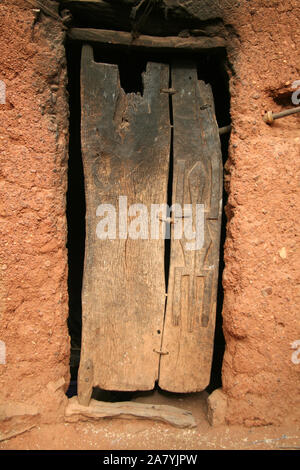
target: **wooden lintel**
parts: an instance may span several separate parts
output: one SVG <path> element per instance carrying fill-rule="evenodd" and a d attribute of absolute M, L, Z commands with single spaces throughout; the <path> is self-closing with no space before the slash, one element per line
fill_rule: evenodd
<path fill-rule="evenodd" d="M 182 51 L 201 52 L 205 50 L 212 50 L 226 47 L 226 40 L 220 37 L 208 37 L 204 36 L 198 37 L 190 37 L 186 38 L 170 36 L 166 37 L 161 37 L 145 35 L 141 35 L 137 38 L 133 38 L 130 32 L 85 28 L 71 28 L 68 32 L 69 39 L 76 41 L 89 42 L 107 45 L 125 46 L 127 47 L 145 49 L 158 49 L 164 51 L 180 50 Z"/>

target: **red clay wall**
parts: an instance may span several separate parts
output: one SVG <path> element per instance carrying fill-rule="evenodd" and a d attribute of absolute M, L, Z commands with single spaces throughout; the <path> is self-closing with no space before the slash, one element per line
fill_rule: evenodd
<path fill-rule="evenodd" d="M 67 316 L 67 270 L 65 196 L 67 181 L 67 155 L 68 111 L 65 87 L 66 83 L 65 52 L 62 44 L 63 34 L 57 21 L 46 16 L 34 26 L 34 13 L 27 2 L 3 0 L 0 9 L 0 33 L 1 37 L 0 78 L 6 83 L 7 95 L 6 104 L 0 105 L 1 204 L 0 273 L 0 339 L 6 343 L 6 365 L 0 365 L 0 419 L 6 417 L 0 424 L 0 435 L 10 429 L 20 430 L 38 422 L 62 416 L 66 400 L 63 389 L 69 378 L 68 368 L 69 342 L 66 322 Z M 29 404 L 26 408 L 16 403 Z"/>
<path fill-rule="evenodd" d="M 233 128 L 226 177 L 229 199 L 227 207 L 228 218 L 224 280 L 224 328 L 226 347 L 223 368 L 223 389 L 228 397 L 226 422 L 256 425 L 281 422 L 290 413 L 295 420 L 300 420 L 299 365 L 292 362 L 291 342 L 300 339 L 299 312 L 299 181 L 299 117 L 287 117 L 269 128 L 262 120 L 262 111 L 270 109 L 274 111 L 293 106 L 290 100 L 291 83 L 300 78 L 298 47 L 300 40 L 298 27 L 300 12 L 297 0 L 279 1 L 274 0 L 240 1 L 220 0 L 229 34 L 229 59 L 231 63 L 231 111 Z M 7 351 L 6 365 L 0 366 L 0 434 L 8 436 L 38 423 L 62 419 L 66 400 L 64 393 L 69 379 L 68 365 L 69 343 L 67 328 L 67 268 L 65 198 L 67 178 L 67 123 L 66 74 L 62 27 L 56 20 L 43 16 L 35 25 L 33 9 L 23 0 L 3 0 L 0 9 L 0 32 L 1 38 L 0 77 L 7 85 L 7 103 L 0 106 L 1 200 L 0 339 L 6 343 Z M 201 2 L 184 2 L 196 11 Z"/>
<path fill-rule="evenodd" d="M 299 54 L 300 34 L 299 28 L 300 10 L 298 1 L 261 0 L 233 2 L 223 0 L 225 22 L 233 26 L 237 34 L 228 53 L 236 76 L 231 77 L 231 112 L 233 131 L 231 135 L 230 156 L 227 165 L 227 186 L 229 198 L 226 212 L 229 218 L 225 248 L 225 270 L 223 280 L 225 293 L 223 313 L 226 350 L 223 365 L 223 389 L 229 397 L 227 419 L 230 423 L 244 423 L 248 425 L 279 423 L 288 415 L 299 421 L 300 417 L 300 364 L 294 364 L 291 359 L 292 354 L 291 343 L 300 339 L 299 288 L 300 266 L 299 246 L 300 228 L 299 224 L 300 204 L 299 178 L 300 158 L 300 115 L 288 117 L 277 121 L 271 128 L 262 121 L 262 112 L 271 108 L 274 112 L 294 106 L 291 100 L 291 84 L 300 78 Z M 274 97 L 286 106 L 279 105 L 274 101 Z M 229 7 L 237 3 L 239 7 Z"/>

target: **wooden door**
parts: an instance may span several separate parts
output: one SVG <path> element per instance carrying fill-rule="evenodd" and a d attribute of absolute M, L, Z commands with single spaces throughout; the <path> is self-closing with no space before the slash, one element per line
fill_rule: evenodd
<path fill-rule="evenodd" d="M 83 402 L 88 401 L 94 385 L 109 390 L 148 390 L 153 388 L 158 377 L 160 355 L 155 351 L 160 349 L 165 303 L 164 258 L 164 239 L 126 239 L 125 227 L 120 227 L 115 239 L 100 240 L 97 236 L 97 226 L 99 222 L 97 211 L 100 204 L 109 204 L 117 209 L 116 217 L 118 223 L 120 196 L 127 197 L 127 205 L 144 204 L 149 210 L 152 203 L 166 202 L 169 165 L 170 133 L 168 96 L 160 90 L 168 87 L 169 69 L 165 64 L 148 63 L 144 79 L 144 96 L 134 94 L 126 95 L 120 86 L 118 66 L 94 62 L 92 47 L 84 46 L 82 51 L 81 84 L 82 116 L 82 150 L 85 180 L 86 204 L 86 247 L 82 299 L 83 317 L 82 346 L 79 374 L 79 399 Z"/>
<path fill-rule="evenodd" d="M 83 317 L 81 358 L 78 379 L 78 396 L 81 404 L 88 404 L 94 386 L 109 390 L 152 390 L 157 380 L 162 389 L 185 392 L 205 389 L 209 379 L 213 342 L 218 260 L 221 200 L 221 155 L 210 87 L 198 81 L 195 64 L 176 64 L 171 71 L 172 87 L 177 91 L 173 97 L 174 127 L 174 162 L 173 201 L 183 203 L 190 201 L 194 206 L 199 203 L 205 203 L 205 245 L 201 250 L 184 253 L 184 240 L 171 242 L 171 258 L 167 307 L 165 312 L 166 299 L 164 269 L 165 239 L 151 237 L 151 227 L 138 227 L 143 234 L 135 238 L 128 236 L 128 225 L 135 222 L 129 215 L 124 218 L 124 204 L 140 211 L 146 210 L 150 216 L 152 204 L 166 204 L 171 142 L 168 88 L 170 84 L 169 65 L 149 62 L 144 77 L 144 94 L 125 94 L 121 87 L 117 65 L 95 63 L 92 48 L 86 44 L 82 51 L 81 78 L 82 126 L 82 150 L 85 180 L 86 204 L 86 245 L 82 300 Z M 108 228 L 115 237 L 99 236 L 99 222 L 103 230 L 104 215 Z M 161 234 L 165 226 L 165 214 L 161 214 L 156 221 Z M 114 221 L 117 228 L 113 234 Z"/>
<path fill-rule="evenodd" d="M 210 85 L 198 80 L 196 63 L 178 63 L 173 65 L 171 75 L 173 88 L 177 92 L 173 95 L 174 147 L 173 188 L 172 203 L 182 206 L 189 203 L 192 207 L 193 227 L 195 227 L 196 210 L 197 204 L 204 206 L 204 239 L 202 248 L 191 250 L 189 245 L 190 241 L 183 236 L 180 240 L 172 238 L 167 304 L 162 346 L 163 354 L 161 358 L 159 384 L 162 389 L 174 392 L 192 392 L 204 390 L 209 384 L 213 349 L 219 260 L 219 251 L 222 205 L 222 157 L 217 123 L 215 118 L 213 97 Z M 176 210 L 173 214 L 173 220 L 176 215 Z"/>

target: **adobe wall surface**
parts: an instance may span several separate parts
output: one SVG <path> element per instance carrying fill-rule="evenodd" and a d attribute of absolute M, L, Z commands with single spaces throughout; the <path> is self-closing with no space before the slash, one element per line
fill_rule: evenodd
<path fill-rule="evenodd" d="M 0 67 L 1 78 L 6 84 L 6 104 L 0 105 L 1 204 L 0 271 L 0 339 L 6 343 L 6 365 L 0 365 L 0 418 L 6 418 L 0 425 L 0 435 L 12 429 L 17 431 L 37 423 L 42 419 L 47 421 L 62 416 L 66 402 L 64 391 L 68 381 L 69 341 L 67 326 L 67 269 L 65 199 L 67 176 L 68 111 L 66 93 L 66 66 L 62 27 L 53 19 L 46 17 L 36 23 L 33 9 L 26 2 L 4 0 L 0 7 L 0 28 L 1 44 Z"/>
<path fill-rule="evenodd" d="M 292 354 L 291 343 L 300 338 L 299 297 L 300 258 L 299 253 L 299 213 L 300 209 L 299 178 L 300 137 L 299 133 L 300 115 L 292 116 L 279 120 L 271 127 L 262 122 L 262 113 L 267 110 L 280 111 L 294 106 L 291 101 L 292 83 L 300 78 L 299 53 L 300 32 L 299 27 L 300 9 L 297 1 L 258 0 L 249 2 L 235 2 L 223 1 L 225 23 L 229 23 L 235 32 L 229 56 L 235 75 L 231 77 L 231 115 L 233 127 L 227 165 L 226 185 L 229 196 L 226 212 L 228 217 L 227 236 L 225 247 L 224 296 L 223 318 L 226 349 L 223 365 L 223 389 L 229 398 L 226 418 L 229 423 L 241 423 L 252 425 L 280 423 L 288 414 L 300 421 L 300 364 L 296 364 L 291 360 Z"/>
<path fill-rule="evenodd" d="M 282 119 L 269 128 L 262 120 L 262 112 L 271 109 L 275 111 L 291 107 L 291 84 L 300 78 L 298 46 L 300 42 L 299 24 L 300 12 L 297 0 L 279 1 L 274 0 L 240 1 L 220 0 L 219 4 L 228 33 L 229 48 L 232 131 L 225 177 L 229 197 L 226 212 L 228 217 L 224 277 L 224 328 L 226 347 L 223 365 L 223 391 L 228 399 L 225 414 L 227 423 L 251 425 L 278 424 L 288 415 L 300 422 L 300 365 L 292 362 L 291 343 L 300 338 L 299 303 L 299 275 L 300 271 L 299 240 L 299 179 L 300 117 L 295 116 Z M 65 51 L 63 46 L 64 32 L 59 21 L 43 15 L 37 21 L 30 5 L 22 0 L 3 0 L 0 9 L 0 34 L 1 38 L 0 77 L 7 85 L 7 103 L 0 106 L 1 203 L 0 274 L 0 340 L 5 342 L 7 350 L 6 364 L 0 366 L 0 437 L 12 435 L 37 424 L 62 420 L 67 399 L 64 393 L 68 384 L 69 339 L 67 328 L 68 301 L 67 294 L 66 208 L 68 127 Z M 182 0 L 182 4 L 196 15 L 202 3 Z"/>

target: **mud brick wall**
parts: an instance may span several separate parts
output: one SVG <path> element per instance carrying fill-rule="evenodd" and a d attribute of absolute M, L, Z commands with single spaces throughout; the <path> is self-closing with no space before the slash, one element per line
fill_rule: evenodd
<path fill-rule="evenodd" d="M 275 111 L 291 107 L 292 82 L 300 80 L 299 49 L 300 40 L 299 27 L 300 10 L 297 0 L 257 0 L 247 1 L 221 0 L 216 3 L 227 32 L 231 101 L 232 130 L 225 179 L 228 194 L 227 213 L 227 236 L 225 245 L 224 298 L 223 318 L 226 347 L 222 370 L 223 394 L 220 406 L 228 405 L 224 411 L 227 423 L 249 425 L 278 424 L 289 418 L 300 421 L 300 365 L 293 362 L 291 343 L 300 338 L 299 303 L 299 277 L 300 267 L 299 244 L 299 196 L 300 116 L 292 116 L 278 121 L 271 127 L 262 122 L 262 112 L 271 109 Z M 1 40 L 0 77 L 7 85 L 7 103 L 0 105 L 1 206 L 0 271 L 0 340 L 6 342 L 6 364 L 0 364 L 0 434 L 9 436 L 42 422 L 62 420 L 66 402 L 65 391 L 68 384 L 69 339 L 67 328 L 68 301 L 67 294 L 66 205 L 68 130 L 68 111 L 66 91 L 66 70 L 63 27 L 59 21 L 43 15 L 36 20 L 32 7 L 24 0 L 3 0 L 0 6 L 0 34 Z M 201 2 L 182 0 L 182 5 L 196 17 L 201 7 Z"/>
<path fill-rule="evenodd" d="M 0 274 L 0 338 L 6 345 L 6 365 L 0 365 L 0 422 L 0 433 L 17 432 L 40 421 L 63 415 L 66 398 L 64 393 L 69 377 L 68 367 L 69 341 L 67 326 L 67 268 L 65 198 L 67 178 L 68 107 L 66 93 L 66 62 L 63 44 L 64 34 L 59 23 L 55 20 L 45 16 L 35 24 L 35 13 L 27 2 L 4 0 L 0 6 L 0 34 L 1 38 L 0 77 L 6 84 L 6 104 L 0 104 L 0 151 L 1 165 L 0 184 L 1 200 Z"/>
<path fill-rule="evenodd" d="M 231 423 L 244 423 L 248 425 L 280 423 L 288 414 L 300 421 L 300 364 L 294 364 L 291 359 L 292 354 L 291 343 L 300 338 L 299 289 L 300 266 L 299 247 L 299 217 L 300 203 L 299 184 L 300 152 L 300 115 L 279 120 L 271 127 L 262 122 L 262 112 L 269 110 L 277 111 L 293 107 L 291 99 L 292 83 L 300 78 L 299 47 L 300 34 L 299 27 L 300 10 L 298 1 L 253 0 L 237 2 L 223 1 L 224 20 L 232 29 L 232 39 L 229 57 L 232 65 L 231 88 L 231 114 L 233 127 L 227 164 L 226 185 L 229 196 L 226 212 L 228 217 L 223 284 L 225 293 L 223 312 L 226 349 L 223 365 L 223 389 L 228 397 L 227 420 Z"/>

